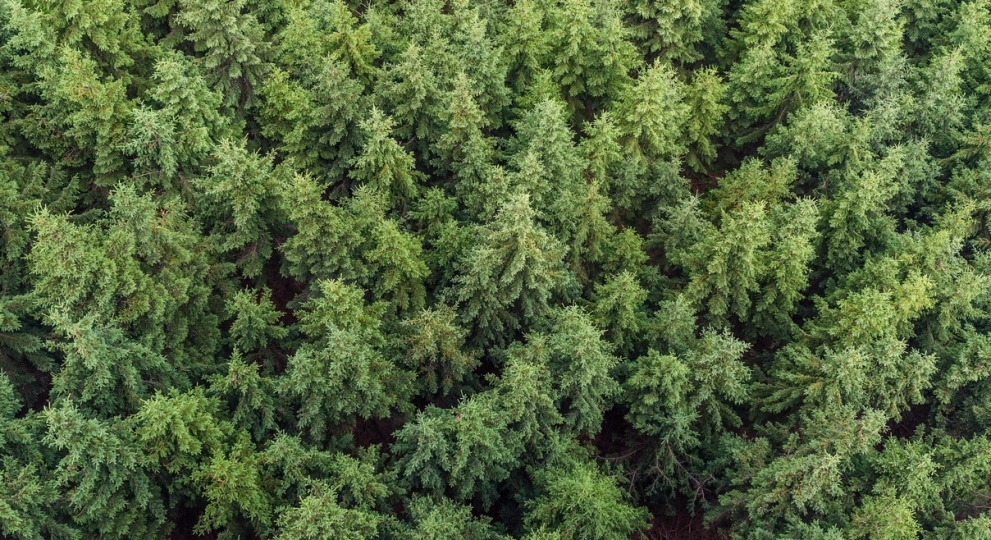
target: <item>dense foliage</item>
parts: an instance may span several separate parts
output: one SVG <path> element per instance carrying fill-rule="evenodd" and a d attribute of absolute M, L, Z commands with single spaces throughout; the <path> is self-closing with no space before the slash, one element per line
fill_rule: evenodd
<path fill-rule="evenodd" d="M 991 0 L 0 0 L 0 536 L 13 539 L 160 538 L 613 540 L 657 535 L 677 515 L 721 537 L 741 539 L 991 539 L 991 272 Z"/>

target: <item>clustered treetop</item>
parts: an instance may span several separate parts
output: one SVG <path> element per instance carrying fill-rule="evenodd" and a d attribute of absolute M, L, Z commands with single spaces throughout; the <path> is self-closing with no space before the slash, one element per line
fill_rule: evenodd
<path fill-rule="evenodd" d="M 991 540 L 991 120 L 991 0 L 0 0 L 0 537 L 22 540 L 207 538 L 617 540 L 649 536 L 678 513 L 724 538 Z"/>

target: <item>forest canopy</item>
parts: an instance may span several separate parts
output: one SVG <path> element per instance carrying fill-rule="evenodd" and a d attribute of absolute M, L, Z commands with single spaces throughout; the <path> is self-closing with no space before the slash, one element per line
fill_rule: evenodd
<path fill-rule="evenodd" d="M 0 537 L 12 539 L 437 539 L 616 540 L 638 538 L 991 540 L 991 0 L 0 0 Z"/>

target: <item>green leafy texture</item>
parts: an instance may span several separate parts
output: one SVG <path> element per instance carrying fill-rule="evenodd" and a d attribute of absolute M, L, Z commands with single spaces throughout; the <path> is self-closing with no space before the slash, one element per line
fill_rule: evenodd
<path fill-rule="evenodd" d="M 195 66 L 184 55 L 170 54 L 155 62 L 152 78 L 154 84 L 147 93 L 146 105 L 133 110 L 126 140 L 121 147 L 125 154 L 132 157 L 137 178 L 154 185 L 175 186 L 177 173 L 190 174 L 204 163 L 218 141 L 230 132 L 230 120 L 219 113 L 222 96 L 210 88 Z"/>
<path fill-rule="evenodd" d="M 734 106 L 730 116 L 739 126 L 736 130 L 740 142 L 749 141 L 759 136 L 769 127 L 797 109 L 833 97 L 832 87 L 839 74 L 834 70 L 832 61 L 836 52 L 835 39 L 830 33 L 828 21 L 842 17 L 835 2 L 826 1 L 805 3 L 758 1 L 749 3 L 740 11 L 739 28 L 730 31 L 731 40 L 727 48 L 736 55 L 728 76 L 729 97 Z"/>
<path fill-rule="evenodd" d="M 268 66 L 265 60 L 270 47 L 257 20 L 252 14 L 243 12 L 244 0 L 229 2 L 214 0 L 199 2 L 181 0 L 178 21 L 189 31 L 185 38 L 192 43 L 196 51 L 202 53 L 199 63 L 212 84 L 224 97 L 224 105 L 242 108 L 252 104 L 254 89 L 260 85 Z"/>
<path fill-rule="evenodd" d="M 657 62 L 642 72 L 635 85 L 628 86 L 616 107 L 616 118 L 623 137 L 624 151 L 640 169 L 646 169 L 649 162 L 655 159 L 678 156 L 684 153 L 680 134 L 693 104 L 685 104 L 685 86 L 676 77 L 674 70 L 662 63 Z M 697 116 L 697 121 L 704 120 Z"/>
<path fill-rule="evenodd" d="M 569 277 L 561 262 L 566 251 L 557 240 L 537 224 L 528 194 L 522 192 L 513 195 L 502 205 L 494 219 L 480 230 L 478 243 L 466 254 L 460 265 L 460 273 L 455 279 L 456 291 L 451 292 L 459 305 L 462 319 L 473 328 L 476 341 L 480 343 L 505 342 L 507 333 L 515 331 L 520 325 L 547 313 L 551 296 L 566 286 Z"/>
<path fill-rule="evenodd" d="M 694 72 L 690 83 L 684 89 L 685 101 L 690 111 L 685 122 L 683 139 L 688 149 L 686 159 L 688 166 L 697 172 L 705 171 L 709 164 L 716 158 L 718 149 L 713 139 L 722 131 L 725 115 L 730 109 L 725 103 L 726 85 L 716 72 L 710 68 Z"/>
<path fill-rule="evenodd" d="M 170 367 L 180 373 L 183 367 L 210 360 L 219 336 L 218 319 L 209 303 L 211 268 L 199 237 L 182 211 L 173 203 L 160 204 L 128 187 L 121 187 L 111 195 L 113 205 L 105 218 L 94 224 L 74 224 L 67 215 L 53 215 L 44 209 L 33 216 L 31 226 L 38 238 L 28 260 L 34 284 L 45 293 L 37 295 L 42 307 L 48 311 L 52 322 L 71 338 L 73 324 L 110 324 L 124 333 L 117 338 L 114 330 L 97 341 L 120 343 L 123 338 L 131 340 L 145 358 L 163 353 L 171 359 Z M 97 357 L 91 357 L 90 363 L 102 361 Z"/>
<path fill-rule="evenodd" d="M 751 306 L 751 294 L 759 289 L 759 282 L 762 272 L 760 254 L 770 242 L 771 233 L 764 203 L 744 202 L 739 208 L 721 215 L 721 226 L 718 230 L 709 225 L 701 242 L 693 246 L 687 254 L 676 254 L 679 261 L 683 260 L 691 279 L 686 291 L 687 297 L 705 306 L 716 321 L 730 314 L 745 318 Z"/>
<path fill-rule="evenodd" d="M 558 410 L 559 391 L 555 388 L 546 339 L 542 336 L 532 336 L 525 346 L 517 344 L 510 349 L 501 377 L 495 383 L 503 413 L 510 419 L 512 429 L 520 435 L 527 449 L 532 455 L 540 457 L 549 452 L 546 442 L 556 437 L 559 426 L 564 423 L 564 418 Z"/>
<path fill-rule="evenodd" d="M 259 116 L 263 119 L 262 134 L 279 143 L 277 151 L 301 167 L 306 167 L 323 179 L 336 181 L 340 180 L 349 161 L 356 155 L 358 146 L 359 116 L 364 110 L 361 85 L 347 75 L 345 67 L 338 62 L 316 58 L 312 61 L 321 67 L 318 72 L 298 75 L 302 80 L 293 77 L 292 73 L 276 67 L 263 82 L 259 92 L 264 101 L 260 106 Z M 296 36 L 286 36 L 287 44 L 296 43 Z"/>
<path fill-rule="evenodd" d="M 219 529 L 234 525 L 237 517 L 248 520 L 254 528 L 264 530 L 270 525 L 272 509 L 269 495 L 265 492 L 261 482 L 259 467 L 260 457 L 245 436 L 239 438 L 229 451 L 221 451 L 213 454 L 209 460 L 205 460 L 191 476 L 191 480 L 199 486 L 207 503 L 202 514 L 194 527 L 194 532 L 201 535 Z"/>
<path fill-rule="evenodd" d="M 384 517 L 365 510 L 344 508 L 338 503 L 337 495 L 333 489 L 317 485 L 312 492 L 300 501 L 298 506 L 283 511 L 278 518 L 279 533 L 274 537 L 280 540 L 299 540 L 333 538 L 349 540 L 376 539 L 379 525 Z"/>
<path fill-rule="evenodd" d="M 226 374 L 213 376 L 210 380 L 210 392 L 227 399 L 231 413 L 231 419 L 235 426 L 248 430 L 257 441 L 261 441 L 269 431 L 276 427 L 275 418 L 276 413 L 275 384 L 273 380 L 260 374 L 258 364 L 247 363 L 236 349 L 228 363 Z"/>
<path fill-rule="evenodd" d="M 897 192 L 899 185 L 895 184 L 904 153 L 893 152 L 875 166 L 845 180 L 836 195 L 823 210 L 829 225 L 826 234 L 827 262 L 838 269 L 849 268 L 861 260 L 863 250 L 876 250 L 885 244 L 893 232 L 895 224 L 890 216 L 886 214 L 886 205 Z"/>
<path fill-rule="evenodd" d="M 78 166 L 92 162 L 92 171 L 102 185 L 110 184 L 120 171 L 123 164 L 123 157 L 119 149 L 133 105 L 127 98 L 124 82 L 120 80 L 101 81 L 98 65 L 87 53 L 72 48 L 61 48 L 56 54 L 49 67 L 40 73 L 39 93 L 43 96 L 46 102 L 39 114 L 47 123 L 58 126 L 64 137 L 59 150 L 66 152 L 75 149 L 65 161 L 70 165 Z"/>
<path fill-rule="evenodd" d="M 88 316 L 75 323 L 69 320 L 62 314 L 53 314 L 53 321 L 65 337 L 65 341 L 54 345 L 65 357 L 61 370 L 55 375 L 52 390 L 55 397 L 73 399 L 105 414 L 123 411 L 133 411 L 137 408 L 139 400 L 146 396 L 151 386 L 148 381 L 159 384 L 176 384 L 177 374 L 164 357 L 145 347 L 128 339 L 119 328 L 99 323 L 95 317 Z"/>
<path fill-rule="evenodd" d="M 667 0 L 636 0 L 627 8 L 636 21 L 632 28 L 632 32 L 647 51 L 660 54 L 663 59 L 684 62 L 692 62 L 701 58 L 696 46 L 706 37 L 711 37 L 714 25 L 718 24 L 718 16 L 723 4 L 720 0 L 696 0 L 688 2 L 674 2 Z"/>
<path fill-rule="evenodd" d="M 467 540 L 471 539 L 492 540 L 499 540 L 507 537 L 497 533 L 486 518 L 477 518 L 473 516 L 471 507 L 459 505 L 451 500 L 443 499 L 437 502 L 426 499 L 416 499 L 411 502 L 409 509 L 414 526 L 400 537 L 406 539 L 442 540 L 446 539 Z"/>
<path fill-rule="evenodd" d="M 329 204 L 321 198 L 322 187 L 311 178 L 297 175 L 284 189 L 282 196 L 285 211 L 297 232 L 281 246 L 291 274 L 303 279 L 335 278 L 353 280 L 370 288 L 379 298 L 388 299 L 397 311 L 412 311 L 423 307 L 425 292 L 423 281 L 429 271 L 422 259 L 422 246 L 418 238 L 401 229 L 396 221 L 386 218 L 386 199 L 383 193 L 368 186 L 360 187 L 344 208 Z"/>
<path fill-rule="evenodd" d="M 780 328 L 779 334 L 793 327 L 790 319 L 809 282 L 810 267 L 814 258 L 817 238 L 816 223 L 819 217 L 819 209 L 813 200 L 803 199 L 793 204 L 780 206 L 771 218 L 773 231 L 771 238 L 771 248 L 764 258 L 764 284 L 756 304 L 754 322 L 770 330 Z"/>
<path fill-rule="evenodd" d="M 281 223 L 284 219 L 277 197 L 279 181 L 272 167 L 272 161 L 247 151 L 244 146 L 225 139 L 217 145 L 213 158 L 216 162 L 210 169 L 209 177 L 201 179 L 196 184 L 202 191 L 209 208 L 201 211 L 200 216 L 209 216 L 219 226 L 214 229 L 213 234 L 219 251 L 233 254 L 235 262 L 246 277 L 255 278 L 259 276 L 265 263 L 273 256 L 273 225 Z"/>
<path fill-rule="evenodd" d="M 789 515 L 802 515 L 810 511 L 826 514 L 839 508 L 845 495 L 843 473 L 851 470 L 853 457 L 867 453 L 880 441 L 885 419 L 882 413 L 870 409 L 859 415 L 851 408 L 841 408 L 825 412 L 814 412 L 802 419 L 802 426 L 809 431 L 800 437 L 795 433 L 788 438 L 780 457 L 768 459 L 767 439 L 759 439 L 750 443 L 737 458 L 741 466 L 737 473 L 737 481 L 745 479 L 751 487 L 745 492 L 731 491 L 723 499 L 723 503 L 745 507 L 748 513 L 761 520 L 779 519 Z"/>
<path fill-rule="evenodd" d="M 624 173 L 614 178 L 614 197 L 620 207 L 634 209 L 642 203 L 646 195 L 656 191 L 649 178 L 656 163 L 678 157 L 685 153 L 684 141 L 680 135 L 690 112 L 690 105 L 685 103 L 685 85 L 677 79 L 674 69 L 662 62 L 656 62 L 651 66 L 644 69 L 635 85 L 628 85 L 620 96 L 615 108 L 615 118 L 621 137 L 620 142 L 627 162 Z"/>
<path fill-rule="evenodd" d="M 372 108 L 369 119 L 359 125 L 365 133 L 365 143 L 361 152 L 352 162 L 353 169 L 350 174 L 354 178 L 384 192 L 389 193 L 396 199 L 412 199 L 416 193 L 416 181 L 419 175 L 415 170 L 413 156 L 405 151 L 391 136 L 392 121 L 376 108 Z"/>
<path fill-rule="evenodd" d="M 235 293 L 226 307 L 226 314 L 232 318 L 230 333 L 234 346 L 242 351 L 255 351 L 263 348 L 274 342 L 285 338 L 289 331 L 278 323 L 284 315 L 277 310 L 270 297 L 270 291 L 263 289 L 257 291 L 248 289 L 243 289 Z"/>
<path fill-rule="evenodd" d="M 691 536 L 741 539 L 987 538 L 991 476 L 991 143 L 991 3 L 987 0 L 633 0 L 203 0 L 0 0 L 0 486 L 0 536 L 23 539 L 214 537 L 221 538 L 616 538 L 672 536 L 676 525 L 691 524 Z"/>
<path fill-rule="evenodd" d="M 642 288 L 636 277 L 628 271 L 623 271 L 596 287 L 595 296 L 594 317 L 598 326 L 605 330 L 608 341 L 613 344 L 622 352 L 630 352 L 638 340 L 641 330 L 646 328 L 647 320 L 643 305 L 649 293 Z"/>
<path fill-rule="evenodd" d="M 646 528 L 646 511 L 626 503 L 624 494 L 617 485 L 616 479 L 604 474 L 592 463 L 584 462 L 567 469 L 551 468 L 539 473 L 537 482 L 540 487 L 540 494 L 528 503 L 526 521 L 529 528 L 536 529 L 542 525 L 560 534 L 562 538 L 592 538 L 604 540 L 619 540 L 628 538 L 633 534 Z"/>
<path fill-rule="evenodd" d="M 145 464 L 145 457 L 129 426 L 118 420 L 103 421 L 86 416 L 70 402 L 65 402 L 57 408 L 46 409 L 45 414 L 49 432 L 46 438 L 47 443 L 64 453 L 54 471 L 56 485 L 67 493 L 65 503 L 72 514 L 72 521 L 89 535 L 114 538 L 160 538 L 168 533 L 172 526 L 166 515 L 167 508 L 161 487 L 155 481 L 155 470 Z"/>
<path fill-rule="evenodd" d="M 162 468 L 172 474 L 188 472 L 197 466 L 199 457 L 213 453 L 222 447 L 224 437 L 229 428 L 214 417 L 218 405 L 207 398 L 200 389 L 189 393 L 180 394 L 173 391 L 167 395 L 159 394 L 143 402 L 140 410 L 132 418 L 136 426 L 136 442 L 140 444 L 149 460 L 161 464 Z"/>
<path fill-rule="evenodd" d="M 18 418 L 22 405 L 18 399 L 14 385 L 5 373 L 0 372 L 0 451 L 4 456 L 0 465 L 0 479 L 7 488 L 0 497 L 0 532 L 13 538 L 32 540 L 44 538 L 43 533 L 55 537 L 69 537 L 76 532 L 72 527 L 59 522 L 63 514 L 57 509 L 59 494 L 56 486 L 45 473 L 45 468 L 36 449 L 44 427 L 37 415 Z"/>
<path fill-rule="evenodd" d="M 550 225 L 550 231 L 568 245 L 568 265 L 577 278 L 585 278 L 590 272 L 590 263 L 601 260 L 603 243 L 614 230 L 605 217 L 611 207 L 608 198 L 602 194 L 597 183 L 584 181 L 582 174 L 587 165 L 572 140 L 572 135 L 567 125 L 562 105 L 555 100 L 543 100 L 525 115 L 517 126 L 516 152 L 509 161 L 518 171 L 509 178 L 512 183 L 527 191 L 535 208 L 547 208 L 538 216 Z"/>
<path fill-rule="evenodd" d="M 410 375 L 395 365 L 383 354 L 384 338 L 379 327 L 383 304 L 365 305 L 363 291 L 340 281 L 318 281 L 319 295 L 306 303 L 298 314 L 301 330 L 310 339 L 289 358 L 286 374 L 280 381 L 280 392 L 297 405 L 298 427 L 305 429 L 314 441 L 325 441 L 330 429 L 352 418 L 380 418 L 389 416 L 391 409 L 406 402 L 412 392 L 412 381 Z"/>
<path fill-rule="evenodd" d="M 490 506 L 494 500 L 498 483 L 508 478 L 515 466 L 522 449 L 519 435 L 508 427 L 510 420 L 502 411 L 494 393 L 483 393 L 463 400 L 454 409 L 444 410 L 431 406 L 418 414 L 415 420 L 405 425 L 396 435 L 395 451 L 401 456 L 400 463 L 402 473 L 414 486 L 440 497 L 447 487 L 458 500 L 468 500 L 477 495 L 485 506 Z"/>
<path fill-rule="evenodd" d="M 598 98 L 607 100 L 616 97 L 629 81 L 629 74 L 638 64 L 635 46 L 628 40 L 629 31 L 623 26 L 618 5 L 609 0 L 562 0 L 545 4 L 546 35 L 551 47 L 548 53 L 548 67 L 555 83 L 560 87 L 564 97 L 568 102 L 572 113 L 585 108 L 584 102 Z"/>
<path fill-rule="evenodd" d="M 465 349 L 466 330 L 457 324 L 455 310 L 442 305 L 434 309 L 424 310 L 417 317 L 404 321 L 405 337 L 402 343 L 404 364 L 416 370 L 418 384 L 426 394 L 449 394 L 471 375 L 479 363 L 476 353 Z"/>
<path fill-rule="evenodd" d="M 552 327 L 548 335 L 546 345 L 550 353 L 550 366 L 559 393 L 559 406 L 570 429 L 575 433 L 581 433 L 593 436 L 599 432 L 603 417 L 619 390 L 619 386 L 610 373 L 620 360 L 612 355 L 612 346 L 602 339 L 602 332 L 595 327 L 590 317 L 580 308 L 571 307 L 554 314 Z"/>

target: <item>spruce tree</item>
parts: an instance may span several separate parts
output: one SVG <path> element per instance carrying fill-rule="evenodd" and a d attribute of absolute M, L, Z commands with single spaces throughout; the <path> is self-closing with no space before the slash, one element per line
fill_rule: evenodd
<path fill-rule="evenodd" d="M 0 486 L 0 536 L 19 539 L 166 538 L 598 539 L 683 536 L 739 539 L 988 539 L 991 484 L 991 315 L 990 2 L 934 0 L 479 0 L 0 0 Z"/>

